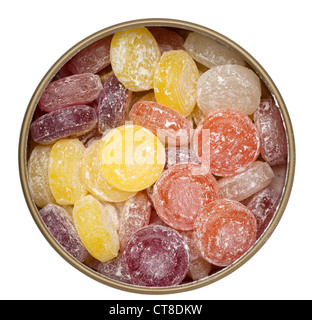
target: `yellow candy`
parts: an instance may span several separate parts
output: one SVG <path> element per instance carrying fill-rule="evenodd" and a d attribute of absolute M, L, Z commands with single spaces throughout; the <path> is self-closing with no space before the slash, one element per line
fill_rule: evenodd
<path fill-rule="evenodd" d="M 102 201 L 115 202 L 119 202 L 126 201 L 136 194 L 132 192 L 127 192 L 117 189 L 108 183 L 105 178 L 101 171 L 99 164 L 99 159 L 101 147 L 103 143 L 101 140 L 95 142 L 86 149 L 82 162 L 81 171 L 81 179 L 90 193 L 100 200 Z"/>
<path fill-rule="evenodd" d="M 111 219 L 109 214 L 103 205 L 91 195 L 89 195 L 75 202 L 73 213 L 73 221 L 81 240 L 88 251 L 93 257 L 102 262 L 108 261 L 114 258 L 118 255 L 119 247 L 119 238 L 113 222 Z"/>
<path fill-rule="evenodd" d="M 38 207 L 42 208 L 49 203 L 55 203 L 55 200 L 49 185 L 48 168 L 49 167 L 50 155 L 52 147 L 50 146 L 36 146 L 33 150 L 30 156 L 28 163 L 28 170 L 29 184 L 32 195 L 35 202 Z"/>
<path fill-rule="evenodd" d="M 165 150 L 159 139 L 150 131 L 138 125 L 127 125 L 117 128 L 108 133 L 103 139 L 100 162 L 102 172 L 109 183 L 121 190 L 132 192 L 136 192 L 147 188 L 153 184 L 159 177 L 163 171 L 165 160 Z"/>
<path fill-rule="evenodd" d="M 199 73 L 195 63 L 188 53 L 182 50 L 177 50 L 175 51 L 169 51 L 164 53 L 161 58 L 157 69 L 156 70 L 154 78 L 154 89 L 157 102 L 171 108 L 186 117 L 191 113 L 196 103 L 196 85 L 199 77 Z"/>
<path fill-rule="evenodd" d="M 78 200 L 86 195 L 87 191 L 80 179 L 80 168 L 83 155 L 85 149 L 82 143 L 77 139 L 61 139 L 53 145 L 50 157 L 49 174 L 49 180 L 51 189 L 57 203 L 63 205 L 67 205 L 74 204 Z"/>
<path fill-rule="evenodd" d="M 140 27 L 119 32 L 114 34 L 111 44 L 110 52 L 110 56 L 112 68 L 117 78 L 124 84 L 126 88 L 132 91 L 143 91 L 153 88 L 153 79 L 155 71 L 161 55 L 157 42 L 147 28 Z"/>

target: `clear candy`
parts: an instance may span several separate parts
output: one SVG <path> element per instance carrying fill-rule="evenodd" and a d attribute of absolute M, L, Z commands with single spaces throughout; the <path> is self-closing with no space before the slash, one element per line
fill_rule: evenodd
<path fill-rule="evenodd" d="M 58 141 L 53 145 L 50 156 L 50 161 L 48 170 L 50 187 L 57 203 L 63 205 L 69 205 L 73 204 L 78 200 L 87 194 L 87 190 L 82 183 L 80 177 L 80 168 L 82 159 L 85 149 L 82 143 L 76 139 L 63 139 Z"/>
<path fill-rule="evenodd" d="M 107 181 L 112 185 L 121 190 L 131 192 L 135 192 L 146 189 L 154 183 L 159 177 L 163 170 L 165 162 L 165 151 L 163 146 L 159 139 L 150 131 L 140 126 L 134 125 L 125 125 L 114 129 L 103 138 L 103 144 L 101 148 L 100 161 L 100 165 L 101 171 Z"/>
<path fill-rule="evenodd" d="M 244 66 L 245 64 L 244 60 L 238 53 L 217 41 L 195 32 L 191 32 L 188 36 L 185 41 L 185 47 L 186 51 L 190 54 L 195 61 L 197 61 L 207 67 L 211 68 L 222 65 L 228 65 L 232 64 Z"/>
<path fill-rule="evenodd" d="M 115 202 L 121 202 L 129 199 L 135 195 L 135 193 L 123 191 L 116 188 L 109 183 L 105 178 L 101 171 L 100 166 L 100 154 L 103 143 L 101 140 L 96 141 L 87 148 L 83 156 L 81 167 L 81 180 L 87 189 L 91 194 L 97 198 L 102 201 Z"/>
<path fill-rule="evenodd" d="M 194 152 L 190 149 L 186 147 L 177 147 L 179 148 L 172 147 L 168 147 L 170 148 L 166 148 L 165 153 L 166 151 L 166 163 L 164 168 L 165 170 L 176 164 L 185 163 L 191 163 L 200 164 L 200 162 L 198 158 Z"/>
<path fill-rule="evenodd" d="M 147 226 L 150 222 L 151 210 L 152 209 L 151 202 L 148 196 L 144 192 L 139 192 L 132 198 L 126 202 L 121 213 L 120 218 L 120 228 L 119 232 L 120 244 L 120 248 L 121 252 L 123 252 L 129 240 L 135 232 L 136 233 L 139 229 Z"/>
<path fill-rule="evenodd" d="M 186 117 L 192 112 L 196 103 L 196 88 L 199 75 L 197 67 L 192 58 L 183 50 L 175 50 L 166 52 L 162 55 L 154 76 L 154 91 L 157 102 L 174 110 Z"/>
<path fill-rule="evenodd" d="M 279 203 L 280 198 L 280 194 L 276 191 L 270 187 L 267 187 L 258 192 L 248 199 L 246 206 L 255 216 L 257 221 L 257 238 L 259 238 L 267 227 L 272 219 L 275 212 Z"/>
<path fill-rule="evenodd" d="M 91 131 L 97 124 L 97 116 L 95 111 L 92 107 L 85 105 L 80 105 L 78 106 L 73 106 L 57 110 L 44 115 L 35 120 L 31 125 L 31 134 L 34 141 L 41 144 L 51 144 L 60 139 L 68 137 L 79 136 Z"/>
<path fill-rule="evenodd" d="M 64 249 L 80 262 L 84 262 L 90 254 L 88 252 L 82 243 L 78 234 L 73 224 L 69 218 L 65 210 L 61 207 L 57 205 L 53 204 L 48 204 L 40 210 L 39 214 L 48 229 L 52 235 L 60 244 Z"/>
<path fill-rule="evenodd" d="M 156 40 L 158 44 L 161 54 L 168 51 L 173 50 L 184 50 L 184 39 L 177 33 L 168 29 L 160 27 L 149 27 L 148 29 L 152 34 Z"/>
<path fill-rule="evenodd" d="M 119 81 L 124 84 L 126 88 L 132 91 L 141 91 L 148 90 L 153 88 L 153 79 L 155 71 L 161 55 L 158 45 L 155 39 L 147 28 L 142 27 L 138 28 L 134 28 L 115 33 L 112 40 L 111 46 L 110 57 L 113 70 Z"/>
<path fill-rule="evenodd" d="M 193 143 L 195 151 L 201 159 L 204 149 L 209 151 L 208 155 L 203 155 L 210 158 L 210 168 L 212 173 L 218 176 L 231 176 L 244 171 L 255 161 L 259 154 L 260 148 L 260 138 L 255 126 L 249 118 L 240 112 L 230 109 L 223 109 L 210 114 L 204 118 L 197 128 L 194 134 Z M 203 135 L 208 135 L 208 138 Z"/>
<path fill-rule="evenodd" d="M 96 73 L 100 71 L 106 67 L 110 64 L 110 47 L 112 36 L 108 36 L 97 41 L 88 46 L 76 54 L 68 63 L 67 67 L 71 72 L 72 74 L 91 73 Z"/>
<path fill-rule="evenodd" d="M 29 185 L 34 201 L 39 208 L 41 208 L 50 203 L 55 203 L 54 197 L 50 188 L 49 181 L 48 171 L 52 146 L 35 146 L 32 152 L 28 161 L 28 179 Z"/>
<path fill-rule="evenodd" d="M 194 236 L 194 240 L 197 248 L 203 257 L 209 262 L 217 266 L 228 266 L 233 263 L 248 251 L 256 241 L 257 223 L 255 218 L 252 212 L 239 202 L 224 199 L 212 202 L 205 207 L 199 214 L 195 223 Z"/>
<path fill-rule="evenodd" d="M 124 123 L 126 115 L 131 99 L 131 92 L 127 89 L 126 89 L 122 83 L 120 83 L 114 74 L 113 74 L 108 77 L 103 86 L 103 89 L 100 94 L 97 100 L 97 111 L 99 124 L 98 125 L 99 130 L 102 134 L 107 130 L 115 128 L 122 125 Z"/>
<path fill-rule="evenodd" d="M 224 66 L 217 66 L 205 72 L 199 79 L 197 85 L 197 103 L 199 107 L 206 115 L 219 109 L 230 108 L 241 112 L 247 115 L 251 115 L 259 106 L 261 94 L 261 88 L 260 81 L 257 75 L 251 70 L 242 66 L 236 65 L 226 65 Z"/>
<path fill-rule="evenodd" d="M 91 195 L 88 195 L 75 202 L 73 213 L 74 224 L 81 239 L 88 252 L 96 259 L 102 262 L 105 262 L 111 260 L 117 256 L 119 249 L 119 238 L 113 222 L 111 219 L 110 215 L 102 204 Z"/>
<path fill-rule="evenodd" d="M 254 114 L 254 119 L 255 125 L 259 131 L 261 142 L 261 155 L 265 161 L 266 161 L 272 166 L 280 164 L 286 163 L 288 151 L 287 150 L 287 141 L 286 134 L 282 119 L 281 114 L 273 99 L 263 99 Z"/>
<path fill-rule="evenodd" d="M 190 141 L 191 135 L 191 131 L 192 127 L 188 120 L 179 113 L 169 108 L 159 104 L 159 103 L 147 101 L 138 102 L 133 105 L 129 114 L 129 118 L 135 124 L 139 125 L 148 129 L 152 131 L 164 144 L 168 142 L 168 145 L 188 145 Z"/>
<path fill-rule="evenodd" d="M 103 87 L 99 76 L 89 73 L 84 73 L 67 77 L 51 82 L 45 89 L 39 101 L 39 105 L 40 109 L 46 112 L 50 112 L 66 107 L 76 105 L 80 105 L 87 104 L 95 100 L 99 95 Z"/>
<path fill-rule="evenodd" d="M 128 243 L 124 253 L 124 257 L 123 261 L 125 269 L 130 276 L 132 284 L 141 286 L 156 287 L 174 286 L 180 284 L 186 275 L 189 267 L 189 253 L 187 244 L 178 232 L 170 228 L 157 225 L 144 228 L 135 233 Z"/>
<path fill-rule="evenodd" d="M 221 178 L 218 182 L 222 198 L 234 200 L 239 201 L 246 199 L 252 195 L 268 186 L 271 182 L 274 176 L 274 172 L 268 163 L 260 161 L 256 161 L 250 166 L 248 170 L 234 176 Z"/>
<path fill-rule="evenodd" d="M 220 198 L 220 193 L 217 181 L 212 174 L 203 170 L 200 165 L 189 163 L 187 164 L 178 164 L 171 167 L 165 171 L 154 185 L 153 196 L 154 205 L 157 212 L 161 219 L 171 227 L 178 230 L 193 230 L 195 220 L 199 212 L 212 201 L 214 201 Z"/>

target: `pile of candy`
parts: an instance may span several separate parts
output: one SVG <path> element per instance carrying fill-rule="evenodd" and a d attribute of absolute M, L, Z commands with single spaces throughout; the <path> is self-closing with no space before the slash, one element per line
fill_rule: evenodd
<path fill-rule="evenodd" d="M 30 129 L 28 169 L 29 185 L 40 215 L 49 231 L 64 249 L 82 263 L 111 279 L 139 286 L 160 287 L 177 285 L 201 279 L 233 263 L 249 250 L 267 227 L 275 213 L 283 190 L 287 161 L 287 140 L 281 114 L 273 98 L 255 73 L 238 54 L 220 43 L 200 34 L 180 29 L 153 27 L 147 28 L 141 27 L 123 31 L 99 40 L 82 50 L 63 66 L 45 89 L 38 103 Z"/>

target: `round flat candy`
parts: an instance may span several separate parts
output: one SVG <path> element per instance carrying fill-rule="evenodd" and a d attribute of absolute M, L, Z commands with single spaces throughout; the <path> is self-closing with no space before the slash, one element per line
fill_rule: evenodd
<path fill-rule="evenodd" d="M 220 198 L 220 191 L 216 180 L 211 173 L 207 172 L 200 167 L 202 166 L 188 162 L 187 164 L 178 164 L 171 167 L 165 171 L 154 185 L 153 196 L 154 205 L 158 215 L 167 224 L 177 230 L 192 230 L 194 227 L 194 223 L 197 216 L 200 211 L 211 202 Z"/>
<path fill-rule="evenodd" d="M 258 156 L 260 151 L 260 140 L 258 132 L 249 117 L 237 111 L 229 109 L 222 109 L 211 114 L 204 118 L 195 131 L 193 139 L 193 146 L 199 158 L 201 158 L 204 150 L 208 151 L 210 158 L 210 168 L 212 173 L 218 176 L 231 176 L 242 172 L 248 169 Z M 208 135 L 208 139 L 205 137 L 202 135 Z"/>
<path fill-rule="evenodd" d="M 153 77 L 161 54 L 157 43 L 155 39 L 147 28 L 141 27 L 139 28 L 135 28 L 115 33 L 112 39 L 110 53 L 111 64 L 114 72 L 119 81 L 124 84 L 126 88 L 132 91 L 141 91 L 148 90 L 153 88 Z"/>
<path fill-rule="evenodd" d="M 189 253 L 187 244 L 179 233 L 171 228 L 156 225 L 146 227 L 136 232 L 127 244 L 124 254 L 123 264 L 125 269 L 130 276 L 131 282 L 135 285 L 153 287 L 158 287 L 171 286 L 180 284 L 185 277 L 189 267 Z"/>
<path fill-rule="evenodd" d="M 102 141 L 100 160 L 101 171 L 108 182 L 112 185 L 121 190 L 131 192 L 135 192 L 146 189 L 154 183 L 159 177 L 163 170 L 165 162 L 165 150 L 159 139 L 150 131 L 140 126 L 134 125 L 126 125 L 113 130 L 104 137 Z"/>
<path fill-rule="evenodd" d="M 206 114 L 226 107 L 240 111 L 247 115 L 251 115 L 259 106 L 261 94 L 261 87 L 259 78 L 253 71 L 245 67 L 237 65 L 225 65 L 212 68 L 204 73 L 199 79 L 197 85 L 197 103 L 200 109 Z"/>
<path fill-rule="evenodd" d="M 247 252 L 256 241 L 257 229 L 257 222 L 252 212 L 240 203 L 235 201 L 222 199 L 209 204 L 199 213 L 195 222 L 194 237 L 195 244 L 202 256 L 209 262 L 217 266 L 228 266 L 234 262 Z"/>

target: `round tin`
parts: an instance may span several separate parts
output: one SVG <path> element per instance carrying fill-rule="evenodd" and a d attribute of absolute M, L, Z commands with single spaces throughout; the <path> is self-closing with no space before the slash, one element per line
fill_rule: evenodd
<path fill-rule="evenodd" d="M 294 136 L 291 121 L 286 106 L 280 93 L 273 81 L 259 63 L 247 52 L 233 41 L 211 29 L 192 23 L 184 21 L 167 19 L 145 19 L 126 22 L 103 29 L 91 35 L 75 45 L 62 56 L 50 69 L 43 78 L 36 89 L 28 105 L 21 128 L 19 144 L 19 169 L 21 182 L 26 202 L 34 220 L 44 236 L 52 246 L 66 261 L 86 275 L 106 285 L 125 291 L 146 294 L 166 294 L 182 292 L 199 288 L 210 284 L 228 275 L 237 269 L 249 260 L 265 243 L 274 231 L 282 216 L 290 196 L 294 177 L 295 167 L 295 147 Z M 28 183 L 27 170 L 28 147 L 29 137 L 29 130 L 32 118 L 39 99 L 44 89 L 52 79 L 60 68 L 72 57 L 81 50 L 96 41 L 102 38 L 125 29 L 139 27 L 144 26 L 158 26 L 179 28 L 200 33 L 218 41 L 238 52 L 259 77 L 275 100 L 281 112 L 286 130 L 288 145 L 288 150 L 287 169 L 283 193 L 277 210 L 269 226 L 263 234 L 249 251 L 233 264 L 201 280 L 196 281 L 178 286 L 157 288 L 140 287 L 126 284 L 110 279 L 101 275 L 85 265 L 79 262 L 63 249 L 50 233 L 43 222 L 38 213 L 38 210 L 32 198 Z"/>

